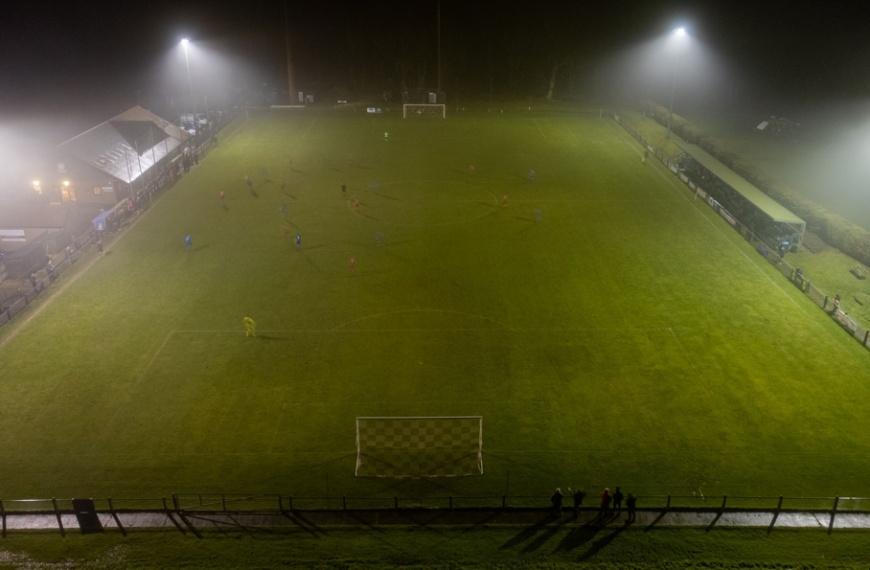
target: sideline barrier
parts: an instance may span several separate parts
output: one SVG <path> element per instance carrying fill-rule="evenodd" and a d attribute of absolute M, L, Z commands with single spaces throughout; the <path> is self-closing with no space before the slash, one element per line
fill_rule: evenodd
<path fill-rule="evenodd" d="M 602 514 L 597 506 L 582 506 L 576 511 L 567 503 L 561 516 L 554 515 L 547 497 L 536 496 L 416 497 L 295 497 L 276 494 L 238 494 L 186 493 L 174 494 L 170 498 L 40 499 L 0 500 L 0 517 L 4 538 L 10 530 L 58 530 L 63 537 L 67 531 L 127 533 L 129 529 L 175 528 L 183 533 L 192 532 L 199 537 L 198 525 L 208 528 L 286 528 L 322 526 L 350 526 L 427 525 L 464 526 L 499 524 L 525 526 L 546 524 L 592 526 L 625 525 L 628 512 L 627 507 Z M 639 496 L 635 522 L 639 527 L 648 529 L 655 526 L 730 527 L 737 526 L 766 528 L 769 533 L 776 527 L 825 528 L 829 534 L 835 529 L 870 528 L 870 497 L 757 497 L 649 495 Z M 82 526 L 76 507 L 85 503 L 91 507 L 96 530 Z"/>

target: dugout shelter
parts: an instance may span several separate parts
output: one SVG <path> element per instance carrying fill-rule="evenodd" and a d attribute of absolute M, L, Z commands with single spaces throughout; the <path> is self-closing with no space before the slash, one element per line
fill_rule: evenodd
<path fill-rule="evenodd" d="M 759 238 L 775 250 L 784 244 L 796 249 L 802 242 L 806 227 L 805 221 L 780 204 L 698 146 L 693 144 L 683 143 L 681 147 L 684 152 L 679 163 L 680 175 L 697 190 L 702 191 L 710 204 L 720 210 L 724 217 L 731 216 L 743 224 Z"/>

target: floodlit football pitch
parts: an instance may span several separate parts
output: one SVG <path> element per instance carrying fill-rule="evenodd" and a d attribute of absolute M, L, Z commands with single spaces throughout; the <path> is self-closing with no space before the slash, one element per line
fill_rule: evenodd
<path fill-rule="evenodd" d="M 655 163 L 641 161 L 642 151 L 612 120 L 594 115 L 452 115 L 445 119 L 403 120 L 394 116 L 285 112 L 252 115 L 224 131 L 218 147 L 157 201 L 78 280 L 61 279 L 50 305 L 19 327 L 0 349 L 0 491 L 4 498 L 83 496 L 152 497 L 178 492 L 256 492 L 313 497 L 539 495 L 544 505 L 554 486 L 596 489 L 615 485 L 639 495 L 870 496 L 870 355 L 781 276 L 704 204 Z M 482 417 L 482 473 L 459 477 L 357 477 L 357 417 Z M 256 320 L 256 337 L 245 336 L 244 316 Z"/>

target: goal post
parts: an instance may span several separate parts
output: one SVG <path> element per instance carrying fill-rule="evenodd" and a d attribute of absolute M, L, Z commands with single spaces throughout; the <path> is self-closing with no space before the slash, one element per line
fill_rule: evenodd
<path fill-rule="evenodd" d="M 403 104 L 403 118 L 446 118 L 446 104 Z"/>
<path fill-rule="evenodd" d="M 362 477 L 421 478 L 478 475 L 483 473 L 482 438 L 483 416 L 426 416 L 420 417 L 356 417 L 356 445 L 357 451 L 355 475 Z"/>

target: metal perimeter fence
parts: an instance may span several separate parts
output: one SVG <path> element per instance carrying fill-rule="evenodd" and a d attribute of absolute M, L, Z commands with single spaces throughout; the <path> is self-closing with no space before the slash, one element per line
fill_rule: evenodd
<path fill-rule="evenodd" d="M 552 512 L 548 497 L 501 495 L 475 496 L 381 497 L 301 497 L 277 494 L 176 493 L 167 498 L 0 499 L 0 523 L 4 537 L 8 529 L 53 528 L 45 519 L 56 519 L 57 527 L 63 535 L 72 515 L 76 517 L 82 532 L 103 532 L 99 515 L 111 515 L 121 531 L 126 533 L 121 518 L 138 517 L 138 527 L 167 526 L 156 521 L 166 519 L 183 531 L 183 527 L 173 515 L 178 515 L 185 524 L 190 525 L 185 516 L 201 517 L 222 516 L 238 524 L 237 516 L 247 516 L 244 526 L 286 526 L 288 517 L 312 523 L 312 516 L 320 513 L 325 524 L 338 524 L 363 513 L 371 513 L 378 521 L 381 514 L 392 513 L 412 525 L 417 513 L 424 511 L 438 515 L 449 512 L 484 513 L 503 513 L 510 520 L 510 515 L 522 515 L 513 519 L 516 524 L 531 524 Z M 637 497 L 636 511 L 657 514 L 656 523 L 667 513 L 686 513 L 716 515 L 716 520 L 725 513 L 734 513 L 772 516 L 767 528 L 772 528 L 781 514 L 809 515 L 821 522 L 820 516 L 827 518 L 828 532 L 834 530 L 836 516 L 845 516 L 849 520 L 870 516 L 870 498 L 858 497 L 717 496 L 642 495 Z M 575 514 L 600 512 L 595 496 L 577 506 Z M 19 523 L 23 518 L 39 516 L 43 522 L 29 527 Z M 460 517 L 454 524 L 478 524 L 473 517 L 467 519 Z M 573 507 L 572 497 L 566 497 L 566 510 Z M 757 526 L 759 518 L 751 518 L 750 525 Z"/>
<path fill-rule="evenodd" d="M 549 496 L 533 495 L 475 495 L 414 497 L 410 496 L 388 496 L 372 497 L 350 496 L 316 496 L 310 497 L 276 494 L 175 493 L 167 497 L 137 498 L 89 498 L 97 512 L 111 513 L 120 512 L 230 513 L 234 512 L 278 514 L 283 512 L 417 510 L 459 510 L 463 509 L 510 510 L 550 509 Z M 638 510 L 655 511 L 680 510 L 702 512 L 737 511 L 870 514 L 870 497 L 829 497 L 660 495 L 641 495 L 636 497 Z M 40 499 L 0 499 L 0 516 L 30 514 L 72 513 L 74 498 L 44 498 Z M 597 498 L 587 494 L 580 506 L 585 511 L 598 510 Z M 565 503 L 571 503 L 571 496 L 566 496 Z"/>
<path fill-rule="evenodd" d="M 679 169 L 676 157 L 666 155 L 662 150 L 653 146 L 617 113 L 611 116 L 634 138 L 642 145 L 646 153 L 656 158 L 681 180 L 694 194 L 698 198 L 702 199 L 744 238 L 761 255 L 795 286 L 830 316 L 857 341 L 867 348 L 870 337 L 870 330 L 856 321 L 839 307 L 839 296 L 832 296 L 822 290 L 812 282 L 809 276 L 800 268 L 793 267 L 771 246 L 755 234 L 734 215 L 704 191 L 698 182 Z"/>

